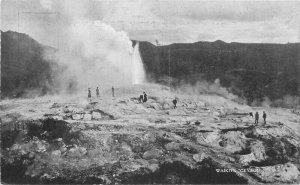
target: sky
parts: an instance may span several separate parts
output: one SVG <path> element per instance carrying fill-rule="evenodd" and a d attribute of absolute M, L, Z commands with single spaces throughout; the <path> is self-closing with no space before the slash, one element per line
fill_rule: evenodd
<path fill-rule="evenodd" d="M 1 30 L 4 31 L 10 30 L 25 33 L 42 43 L 48 45 L 55 47 L 59 47 L 61 38 L 69 36 L 63 31 L 73 24 L 75 19 L 90 21 L 98 21 L 110 25 L 117 31 L 121 31 L 127 33 L 128 37 L 134 40 L 149 41 L 153 43 L 157 40 L 162 45 L 173 43 L 188 43 L 200 41 L 209 41 L 222 40 L 226 42 L 269 43 L 285 43 L 300 42 L 300 1 L 229 1 L 225 0 L 221 1 L 187 0 L 0 0 L 1 4 Z"/>

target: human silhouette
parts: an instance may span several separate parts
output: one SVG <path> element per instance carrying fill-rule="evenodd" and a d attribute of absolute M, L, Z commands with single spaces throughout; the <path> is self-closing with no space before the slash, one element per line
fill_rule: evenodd
<path fill-rule="evenodd" d="M 266 120 L 267 116 L 264 110 L 263 113 L 264 124 L 266 124 Z"/>
<path fill-rule="evenodd" d="M 91 98 L 91 91 L 89 87 L 88 90 L 88 98 Z"/>
<path fill-rule="evenodd" d="M 145 99 L 143 97 L 145 96 L 141 95 L 140 94 L 139 101 L 141 103 L 143 103 L 143 99 Z"/>
<path fill-rule="evenodd" d="M 96 96 L 99 97 L 99 88 L 97 86 L 96 91 Z"/>
<path fill-rule="evenodd" d="M 255 124 L 258 124 L 259 116 L 258 112 L 256 112 L 255 117 Z"/>
<path fill-rule="evenodd" d="M 143 93 L 144 97 L 143 98 L 143 102 L 146 102 L 148 98 L 147 99 L 147 95 L 144 91 Z"/>
<path fill-rule="evenodd" d="M 177 106 L 176 107 L 177 102 L 177 98 L 176 97 L 173 101 L 174 106 L 174 110 Z"/>

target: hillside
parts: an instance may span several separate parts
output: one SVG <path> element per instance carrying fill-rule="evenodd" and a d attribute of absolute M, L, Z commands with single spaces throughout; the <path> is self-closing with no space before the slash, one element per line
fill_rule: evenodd
<path fill-rule="evenodd" d="M 36 41 L 29 36 L 25 34 L 9 31 L 5 32 L 1 32 L 1 69 L 2 93 L 1 97 L 18 97 L 30 95 L 42 95 L 47 93 L 51 91 L 51 87 L 54 82 L 54 75 L 53 70 L 56 65 L 49 60 L 45 59 L 45 54 L 52 55 L 54 56 L 56 49 L 41 44 Z"/>
<path fill-rule="evenodd" d="M 214 42 L 201 42 L 181 44 L 174 44 L 163 46 L 155 46 L 148 42 L 140 42 L 140 50 L 146 70 L 148 74 L 148 78 L 157 82 L 162 82 L 166 76 L 170 76 L 172 80 L 170 84 L 176 87 L 183 83 L 189 83 L 194 84 L 200 80 L 207 80 L 212 82 L 219 77 L 221 86 L 230 87 L 233 93 L 237 94 L 244 97 L 250 102 L 256 100 L 260 101 L 264 97 L 268 97 L 273 100 L 283 97 L 285 95 L 299 95 L 300 87 L 300 43 L 284 44 L 258 44 L 236 43 L 226 43 L 222 41 L 216 41 Z M 165 84 L 169 83 L 169 79 L 163 81 Z"/>

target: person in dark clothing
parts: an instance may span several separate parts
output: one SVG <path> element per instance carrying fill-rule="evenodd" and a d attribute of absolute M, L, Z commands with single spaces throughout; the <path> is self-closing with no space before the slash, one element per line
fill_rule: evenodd
<path fill-rule="evenodd" d="M 146 102 L 147 100 L 147 95 L 144 91 L 143 94 L 144 95 L 143 98 L 143 102 Z"/>
<path fill-rule="evenodd" d="M 143 95 L 140 95 L 139 100 L 140 103 L 143 103 Z"/>
<path fill-rule="evenodd" d="M 112 85 L 112 95 L 114 98 L 114 87 Z"/>
<path fill-rule="evenodd" d="M 255 117 L 255 124 L 258 124 L 259 116 L 258 112 L 256 112 Z"/>
<path fill-rule="evenodd" d="M 176 97 L 173 101 L 174 106 L 174 110 L 177 106 L 176 107 L 177 102 L 177 98 Z"/>
<path fill-rule="evenodd" d="M 97 86 L 96 91 L 96 96 L 99 97 L 99 88 Z"/>
<path fill-rule="evenodd" d="M 251 112 L 250 111 L 249 116 L 253 118 L 253 113 Z"/>
<path fill-rule="evenodd" d="M 267 116 L 264 110 L 263 113 L 264 124 L 266 124 L 266 120 Z"/>
<path fill-rule="evenodd" d="M 88 90 L 88 98 L 91 98 L 91 91 L 89 87 Z"/>

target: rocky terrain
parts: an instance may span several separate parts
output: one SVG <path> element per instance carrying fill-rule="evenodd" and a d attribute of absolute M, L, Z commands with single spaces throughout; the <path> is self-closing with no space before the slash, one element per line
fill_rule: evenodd
<path fill-rule="evenodd" d="M 88 100 L 85 93 L 74 95 L 47 96 L 34 99 L 22 99 L 4 100 L 0 102 L 1 134 L 1 179 L 3 183 L 53 183 L 57 184 L 70 183 L 102 183 L 106 184 L 127 183 L 163 183 L 167 184 L 182 183 L 236 183 L 240 184 L 281 183 L 300 183 L 299 133 L 300 109 L 293 109 L 252 107 L 215 95 L 195 95 L 175 94 L 165 87 L 154 85 L 146 85 L 123 88 L 116 88 L 116 97 L 112 98 L 109 90 L 100 92 L 101 97 Z M 248 113 L 258 111 L 261 116 L 263 109 L 268 116 L 265 126 L 260 118 L 258 125 L 254 125 L 254 121 Z M 138 96 L 144 91 L 148 92 L 149 100 L 142 104 L 138 102 Z M 178 99 L 178 107 L 174 109 L 172 103 L 175 95 Z"/>

